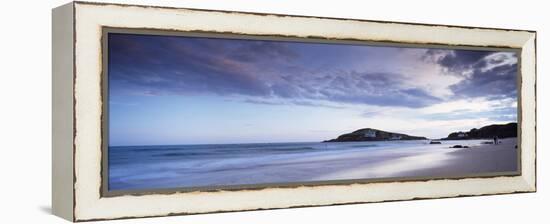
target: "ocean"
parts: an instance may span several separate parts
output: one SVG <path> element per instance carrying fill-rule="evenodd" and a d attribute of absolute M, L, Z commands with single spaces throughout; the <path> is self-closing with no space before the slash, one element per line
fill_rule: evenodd
<path fill-rule="evenodd" d="M 349 177 L 346 173 L 357 172 L 357 167 L 362 167 L 363 172 L 353 177 L 368 178 L 396 177 L 397 173 L 389 172 L 404 158 L 412 158 L 419 155 L 433 155 L 429 161 L 423 160 L 408 160 L 406 169 L 416 169 L 427 165 L 444 162 L 446 158 L 441 157 L 451 150 L 450 146 L 458 144 L 471 146 L 480 145 L 483 140 L 442 141 L 442 144 L 429 144 L 429 140 L 410 140 L 406 141 L 339 142 L 322 143 L 316 142 L 292 143 L 213 144 L 209 145 L 172 145 L 150 146 L 110 146 L 108 152 L 108 164 L 109 190 L 143 190 L 194 187 L 209 187 L 239 185 L 285 183 L 339 180 L 343 180 Z"/>

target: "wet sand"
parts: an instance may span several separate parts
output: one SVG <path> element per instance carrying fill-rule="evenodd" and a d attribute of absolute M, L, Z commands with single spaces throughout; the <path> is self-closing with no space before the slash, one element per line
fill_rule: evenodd
<path fill-rule="evenodd" d="M 435 151 L 418 155 L 408 156 L 390 159 L 382 163 L 368 164 L 361 166 L 324 175 L 317 179 L 351 179 L 374 178 L 413 178 L 436 177 L 475 176 L 498 175 L 515 173 L 518 169 L 518 156 L 516 146 L 517 142 L 517 138 L 500 139 L 500 144 L 495 145 L 491 144 L 476 145 L 469 148 L 449 148 L 443 151 Z"/>
<path fill-rule="evenodd" d="M 400 173 L 400 175 L 409 176 L 449 176 L 471 174 L 474 176 L 477 174 L 504 173 L 518 171 L 518 152 L 515 147 L 517 143 L 517 138 L 509 138 L 507 139 L 501 139 L 499 144 L 495 145 L 491 144 L 487 144 L 464 149 L 460 149 L 454 150 L 448 153 L 449 157 L 446 163 L 441 165 L 432 167 L 427 169 L 419 169 Z"/>

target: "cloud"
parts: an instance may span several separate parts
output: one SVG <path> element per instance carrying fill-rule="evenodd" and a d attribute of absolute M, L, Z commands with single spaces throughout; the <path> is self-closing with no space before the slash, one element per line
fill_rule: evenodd
<path fill-rule="evenodd" d="M 458 50 L 453 50 L 452 53 L 448 54 L 442 58 L 439 62 L 442 66 L 446 67 L 452 70 L 462 70 L 467 69 L 471 66 L 474 65 L 480 61 L 485 57 L 490 54 L 495 53 L 490 51 L 480 51 Z"/>
<path fill-rule="evenodd" d="M 427 107 L 419 108 L 389 108 L 377 107 L 365 108 L 361 116 L 366 117 L 394 117 L 397 113 L 401 118 L 414 119 L 437 120 L 453 120 L 481 118 L 482 117 L 490 119 L 497 117 L 506 117 L 510 118 L 510 121 L 514 121 L 517 114 L 517 100 L 512 98 L 498 99 L 493 99 L 482 97 L 477 98 L 463 99 L 438 103 Z"/>
<path fill-rule="evenodd" d="M 326 71 L 313 74 L 305 74 L 293 76 L 292 79 L 287 79 L 277 84 L 272 86 L 275 94 L 279 97 L 286 98 L 299 98 L 311 100 L 319 100 L 335 102 L 346 104 L 375 105 L 382 106 L 423 107 L 440 101 L 442 100 L 431 95 L 422 89 L 404 86 L 405 76 L 395 73 L 344 71 Z"/>
<path fill-rule="evenodd" d="M 246 41 L 248 42 L 243 42 L 238 46 L 230 53 L 230 57 L 236 60 L 248 62 L 255 62 L 263 59 L 268 58 L 272 60 L 276 60 L 280 59 L 288 61 L 298 58 L 300 56 L 295 52 L 288 48 L 286 42 L 277 42 L 255 41 Z"/>
<path fill-rule="evenodd" d="M 513 96 L 515 87 L 514 74 L 516 65 L 509 55 L 495 55 L 494 52 L 458 50 L 431 50 L 413 49 L 398 51 L 392 48 L 346 45 L 346 51 L 338 51 L 336 45 L 269 41 L 137 35 L 133 34 L 110 34 L 109 67 L 111 94 L 148 95 L 152 96 L 167 95 L 214 95 L 232 97 L 241 97 L 248 103 L 284 101 L 293 105 L 326 106 L 326 102 L 333 106 L 341 107 L 345 104 L 416 108 L 427 107 L 444 101 L 454 96 L 460 97 L 495 96 Z M 439 68 L 457 75 L 458 78 L 446 79 L 446 72 L 438 73 Z M 258 102 L 253 102 L 245 99 L 253 99 Z"/>
<path fill-rule="evenodd" d="M 285 104 L 282 102 L 278 102 L 265 100 L 251 99 L 247 99 L 242 102 L 253 104 L 268 105 L 274 106 L 283 105 Z"/>
<path fill-rule="evenodd" d="M 335 109 L 342 109 L 346 107 L 341 106 L 337 106 L 324 103 L 315 103 L 317 102 L 299 100 L 295 100 L 290 102 L 293 103 L 291 104 L 302 106 L 320 107 L 323 107 Z"/>
<path fill-rule="evenodd" d="M 239 94 L 256 96 L 269 94 L 270 89 L 266 84 L 257 79 L 253 72 L 255 68 L 245 63 L 229 58 L 224 55 L 231 50 L 213 39 L 204 39 L 155 36 L 111 34 L 110 39 L 111 46 L 109 57 L 110 62 L 109 67 L 110 80 L 113 85 L 125 87 L 112 89 L 130 89 L 134 91 L 153 92 L 160 94 L 193 94 L 207 92 L 218 94 Z"/>
<path fill-rule="evenodd" d="M 517 122 L 517 101 L 511 98 L 501 99 L 490 99 L 481 97 L 479 98 L 463 99 L 443 102 L 422 108 L 400 108 L 392 107 L 388 108 L 380 107 L 376 107 L 364 108 L 362 114 L 360 111 L 361 123 L 354 128 L 369 127 L 391 127 L 393 131 L 407 133 L 436 138 L 443 137 L 451 132 L 461 130 L 468 130 L 472 128 L 478 128 L 489 124 Z"/>
<path fill-rule="evenodd" d="M 516 63 L 512 65 L 506 65 L 500 66 L 484 71 L 480 69 L 475 69 L 470 77 L 454 85 L 450 86 L 450 88 L 456 95 L 464 97 L 477 97 L 484 96 L 494 98 L 515 98 L 517 95 L 517 89 L 516 80 L 517 68 Z"/>
<path fill-rule="evenodd" d="M 456 98 L 479 97 L 486 97 L 499 99 L 502 98 L 517 98 L 517 88 L 516 81 L 518 69 L 517 62 L 517 55 L 513 52 L 505 52 L 462 50 L 431 50 L 426 52 L 425 59 L 434 61 L 441 66 L 450 74 L 459 76 L 464 78 L 459 82 L 448 87 L 454 94 Z"/>
<path fill-rule="evenodd" d="M 313 102 L 314 101 L 300 100 L 294 100 L 288 101 L 277 99 L 246 99 L 241 102 L 243 102 L 252 104 L 267 105 L 271 106 L 290 105 L 306 106 L 311 107 L 321 107 L 335 109 L 342 109 L 347 108 L 342 106 L 334 105 L 328 102 L 325 102 L 321 103 L 317 101 Z"/>
<path fill-rule="evenodd" d="M 490 120 L 499 121 L 507 121 L 512 122 L 517 120 L 517 112 L 516 108 L 497 108 L 486 111 L 472 111 L 468 110 L 458 111 L 446 113 L 441 113 L 427 114 L 423 116 L 418 116 L 431 120 L 452 120 L 469 119 L 486 118 Z"/>

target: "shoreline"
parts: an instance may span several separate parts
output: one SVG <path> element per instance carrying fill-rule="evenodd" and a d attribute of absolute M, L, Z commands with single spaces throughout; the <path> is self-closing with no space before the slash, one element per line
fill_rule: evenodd
<path fill-rule="evenodd" d="M 195 160 L 192 149 L 180 150 L 167 149 L 161 153 L 156 150 L 148 150 L 135 152 L 131 150 L 125 155 L 150 161 L 146 165 L 135 163 L 124 163 L 129 157 L 113 157 L 114 161 L 122 161 L 122 164 L 110 166 L 110 189 L 120 190 L 141 189 L 186 188 L 184 187 L 247 185 L 270 183 L 300 183 L 316 181 L 334 181 L 360 179 L 399 178 L 427 178 L 437 176 L 472 176 L 495 172 L 517 171 L 517 161 L 516 138 L 501 139 L 502 143 L 498 145 L 481 145 L 482 140 L 447 141 L 440 145 L 431 145 L 426 142 L 412 141 L 388 141 L 378 145 L 358 143 L 334 144 L 338 147 L 325 150 L 324 146 L 312 151 L 299 146 L 290 150 L 283 148 L 267 151 L 263 150 L 228 156 L 225 148 L 219 151 L 222 157 L 207 154 Z M 467 145 L 470 148 L 448 148 L 456 144 Z M 177 158 L 188 158 L 183 161 Z M 191 154 L 183 154 L 189 150 Z"/>
<path fill-rule="evenodd" d="M 367 164 L 363 166 L 324 175 L 317 179 L 363 179 L 386 178 L 403 178 L 416 177 L 421 178 L 439 176 L 455 176 L 483 174 L 503 172 L 511 172 L 518 171 L 517 149 L 515 147 L 517 142 L 517 138 L 509 138 L 505 139 L 500 139 L 501 143 L 496 145 L 490 144 L 476 145 L 458 149 L 450 148 L 445 152 L 435 152 L 392 159 L 377 165 Z M 370 178 L 365 176 L 370 174 Z"/>
<path fill-rule="evenodd" d="M 492 144 L 486 144 L 464 149 L 459 149 L 447 153 L 452 157 L 448 164 L 430 169 L 412 171 L 401 173 L 404 175 L 428 175 L 432 176 L 443 175 L 460 175 L 466 173 L 481 174 L 503 172 L 513 172 L 519 170 L 518 163 L 518 150 L 515 146 L 517 145 L 517 138 L 508 138 L 504 139 L 500 139 L 501 143 L 496 145 Z"/>

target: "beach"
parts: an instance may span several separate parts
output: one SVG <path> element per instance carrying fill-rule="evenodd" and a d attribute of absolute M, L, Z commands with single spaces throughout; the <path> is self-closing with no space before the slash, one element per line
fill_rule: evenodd
<path fill-rule="evenodd" d="M 514 172 L 518 170 L 518 156 L 516 146 L 517 142 L 516 138 L 500 139 L 500 144 L 486 144 L 470 143 L 469 148 L 449 148 L 445 151 L 424 153 L 419 155 L 406 156 L 395 158 L 384 164 L 371 164 L 323 176 L 319 179 L 359 179 L 366 175 L 372 178 L 401 177 L 441 177 L 464 176 L 474 176 L 477 174 L 484 174 Z"/>
<path fill-rule="evenodd" d="M 206 187 L 258 184 L 293 183 L 321 181 L 388 178 L 418 178 L 487 175 L 497 173 L 509 173 L 517 171 L 517 159 L 516 138 L 501 139 L 498 145 L 482 144 L 485 140 L 457 140 L 441 141 L 442 144 L 429 144 L 429 140 L 355 142 L 317 143 L 283 143 L 173 146 L 137 146 L 109 147 L 109 190 L 155 189 L 190 187 Z M 455 145 L 469 146 L 467 148 L 450 148 Z"/>

